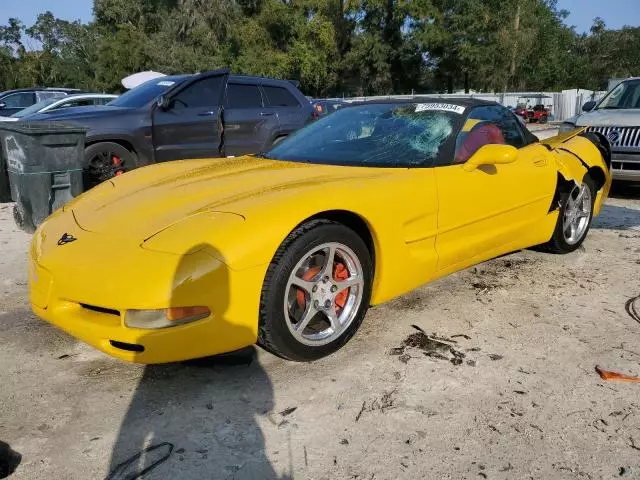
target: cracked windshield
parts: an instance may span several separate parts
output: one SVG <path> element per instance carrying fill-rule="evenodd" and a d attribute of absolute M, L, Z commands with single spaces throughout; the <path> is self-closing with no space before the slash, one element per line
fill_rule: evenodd
<path fill-rule="evenodd" d="M 307 127 L 289 140 L 277 146 L 264 156 L 275 159 L 325 164 L 386 167 L 399 167 L 432 165 L 440 153 L 443 146 L 452 135 L 455 129 L 455 117 L 461 117 L 460 112 L 446 110 L 447 105 L 429 104 L 378 104 L 357 106 L 339 110 L 330 116 Z"/>

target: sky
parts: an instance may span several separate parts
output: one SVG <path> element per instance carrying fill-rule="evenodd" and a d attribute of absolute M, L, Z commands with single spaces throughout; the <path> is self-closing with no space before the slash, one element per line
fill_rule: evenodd
<path fill-rule="evenodd" d="M 558 0 L 559 8 L 570 10 L 571 14 L 566 21 L 568 25 L 574 25 L 579 33 L 588 31 L 594 18 L 598 16 L 602 17 L 609 28 L 617 29 L 625 25 L 640 26 L 640 0 Z M 9 17 L 16 17 L 22 20 L 25 24 L 30 25 L 35 21 L 37 14 L 49 10 L 57 17 L 69 20 L 75 20 L 79 19 L 85 22 L 91 20 L 93 0 L 0 0 L 0 24 L 6 24 Z"/>

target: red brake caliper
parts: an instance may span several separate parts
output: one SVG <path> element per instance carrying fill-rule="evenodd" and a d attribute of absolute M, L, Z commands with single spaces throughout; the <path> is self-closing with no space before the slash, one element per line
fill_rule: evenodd
<path fill-rule="evenodd" d="M 112 163 L 115 168 L 115 175 L 118 176 L 123 174 L 124 173 L 121 168 L 121 159 L 113 154 L 112 159 Z"/>
<path fill-rule="evenodd" d="M 312 280 L 320 271 L 322 267 L 312 267 L 303 274 L 302 277 L 303 280 L 308 281 Z M 305 296 L 304 292 L 302 290 L 298 289 L 296 293 L 296 300 L 300 308 L 304 310 L 306 305 Z"/>
<path fill-rule="evenodd" d="M 337 263 L 334 268 L 333 278 L 337 281 L 343 281 L 349 279 L 349 271 L 343 263 Z M 347 288 L 337 294 L 335 298 L 336 310 L 344 308 L 348 297 L 349 289 Z M 302 280 L 309 281 L 315 277 L 320 271 L 322 267 L 312 267 L 302 275 Z M 305 309 L 306 304 L 305 293 L 299 289 L 296 293 L 296 300 L 300 309 Z"/>
<path fill-rule="evenodd" d="M 335 281 L 343 281 L 348 279 L 350 275 L 348 270 L 343 263 L 338 263 L 335 267 L 333 276 Z M 347 288 L 340 292 L 336 295 L 335 300 L 336 307 L 343 308 L 346 302 L 348 295 L 350 289 Z"/>

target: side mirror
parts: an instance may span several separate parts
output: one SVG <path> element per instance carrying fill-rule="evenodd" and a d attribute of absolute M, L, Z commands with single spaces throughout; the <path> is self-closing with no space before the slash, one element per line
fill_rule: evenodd
<path fill-rule="evenodd" d="M 588 101 L 582 106 L 582 110 L 585 112 L 587 112 L 591 111 L 595 107 L 597 102 L 595 101 Z"/>
<path fill-rule="evenodd" d="M 5 109 L 6 107 L 6 103 L 2 102 L 0 102 L 0 109 Z"/>
<path fill-rule="evenodd" d="M 478 149 L 463 166 L 465 171 L 471 172 L 483 165 L 492 165 L 513 163 L 517 159 L 518 151 L 515 147 L 503 144 L 487 144 Z"/>
<path fill-rule="evenodd" d="M 169 98 L 164 95 L 160 95 L 157 99 L 156 104 L 157 102 L 157 107 L 161 109 L 162 110 L 166 110 L 170 108 L 170 106 L 171 102 Z"/>

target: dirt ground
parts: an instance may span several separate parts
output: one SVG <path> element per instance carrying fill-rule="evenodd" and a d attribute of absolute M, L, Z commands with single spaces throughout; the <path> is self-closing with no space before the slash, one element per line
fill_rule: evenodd
<path fill-rule="evenodd" d="M 359 333 L 343 350 L 329 358 L 309 364 L 291 364 L 256 349 L 219 359 L 158 366 L 131 365 L 110 358 L 36 319 L 28 308 L 25 263 L 29 236 L 15 229 L 8 204 L 0 207 L 0 439 L 23 457 L 11 479 L 134 479 L 144 469 L 160 462 L 140 479 L 476 479 L 559 479 L 640 478 L 640 384 L 601 381 L 594 366 L 640 375 L 640 324 L 625 309 L 625 302 L 640 293 L 640 188 L 621 192 L 608 201 L 582 249 L 562 257 L 527 250 L 499 258 L 441 280 L 369 312 Z M 446 345 L 424 338 L 412 325 L 451 341 Z M 159 448 L 131 458 L 146 447 L 159 444 Z"/>

